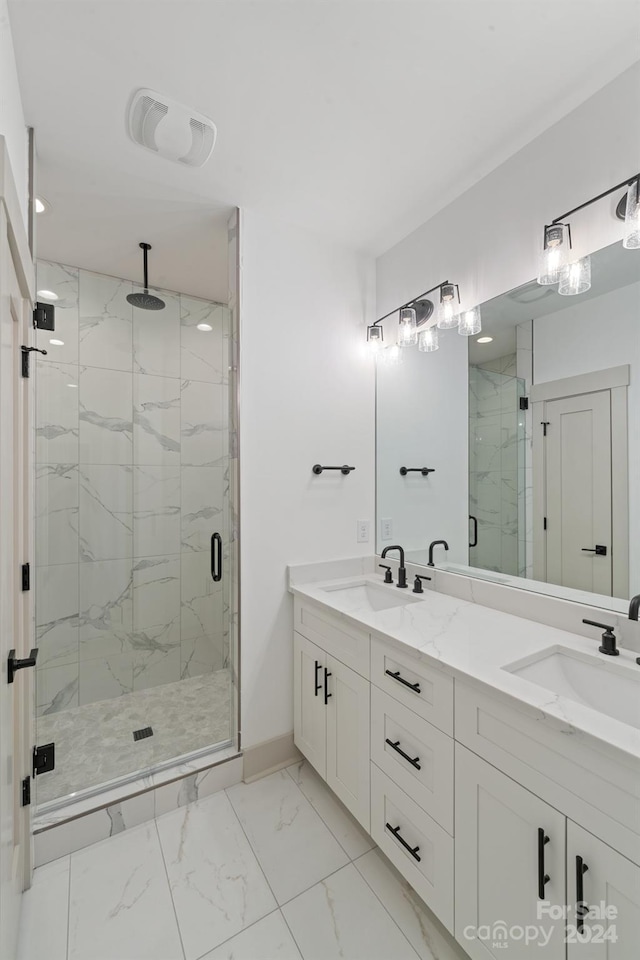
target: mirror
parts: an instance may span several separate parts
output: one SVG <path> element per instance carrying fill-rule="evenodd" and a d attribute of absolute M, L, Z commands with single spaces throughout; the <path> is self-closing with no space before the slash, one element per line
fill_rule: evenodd
<path fill-rule="evenodd" d="M 557 286 L 540 286 L 535 280 L 482 304 L 482 333 L 468 338 L 454 330 L 439 330 L 439 349 L 424 353 L 415 346 L 402 347 L 399 365 L 378 361 L 376 379 L 377 503 L 377 551 L 392 543 L 402 543 L 409 561 L 426 565 L 430 541 L 445 539 L 450 549 L 435 548 L 434 561 L 439 568 L 577 600 L 576 590 L 598 606 L 625 611 L 629 597 L 640 592 L 640 269 L 638 256 L 617 243 L 591 255 L 592 287 L 578 296 L 560 296 Z M 396 315 L 385 322 L 385 342 L 397 339 Z"/>

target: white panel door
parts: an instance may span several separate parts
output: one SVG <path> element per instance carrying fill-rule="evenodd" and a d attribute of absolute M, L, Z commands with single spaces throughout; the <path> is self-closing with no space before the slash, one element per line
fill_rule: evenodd
<path fill-rule="evenodd" d="M 23 297 L 8 237 L 11 231 L 5 207 L 0 197 L 0 665 L 0 957 L 10 959 L 15 953 L 22 890 L 29 885 L 31 872 L 29 807 L 22 805 L 21 781 L 30 774 L 30 754 L 32 742 L 33 669 L 19 670 L 12 683 L 8 684 L 8 656 L 13 648 L 18 659 L 27 658 L 32 639 L 29 594 L 21 592 L 20 565 L 28 560 L 29 526 L 31 514 L 29 456 L 30 381 L 21 377 L 21 345 L 29 343 L 30 329 L 26 303 Z"/>
<path fill-rule="evenodd" d="M 322 777 L 326 778 L 326 711 L 324 691 L 325 683 L 326 653 L 295 631 L 294 638 L 294 743 Z"/>
<path fill-rule="evenodd" d="M 465 748 L 456 743 L 455 750 L 456 802 L 455 821 L 455 936 L 471 957 L 480 960 L 497 957 L 519 960 L 538 952 L 540 942 L 545 946 L 540 951 L 545 960 L 565 960 L 564 923 L 539 915 L 542 891 L 545 900 L 561 908 L 565 902 L 565 818 L 553 808 Z M 539 932 L 528 944 L 519 932 L 528 927 Z"/>
<path fill-rule="evenodd" d="M 327 657 L 327 700 L 326 721 L 327 741 L 326 764 L 326 779 L 329 786 L 368 832 L 370 828 L 370 685 L 368 681 L 333 657 Z"/>
<path fill-rule="evenodd" d="M 545 441 L 547 542 L 546 557 L 548 582 L 609 596 L 612 592 L 612 517 L 611 405 L 610 391 L 601 391 L 547 402 L 545 406 L 547 433 Z M 595 552 L 596 546 L 606 549 L 606 555 Z"/>
<path fill-rule="evenodd" d="M 568 960 L 636 960 L 640 954 L 640 867 L 571 821 L 567 821 L 568 915 Z M 576 912 L 579 899 L 583 906 L 581 931 Z M 583 913 L 588 906 L 589 912 Z"/>

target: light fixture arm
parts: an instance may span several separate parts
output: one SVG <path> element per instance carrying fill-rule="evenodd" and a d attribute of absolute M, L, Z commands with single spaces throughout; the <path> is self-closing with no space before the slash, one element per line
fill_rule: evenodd
<path fill-rule="evenodd" d="M 636 173 L 635 175 L 619 183 L 587 201 L 572 209 L 551 221 L 551 225 L 558 225 L 568 217 L 600 200 L 621 188 L 630 186 L 633 182 L 640 182 L 640 173 Z"/>
<path fill-rule="evenodd" d="M 429 294 L 434 292 L 449 284 L 448 279 L 434 286 L 408 301 L 391 310 L 385 315 L 374 322 L 371 326 L 376 326 L 389 317 L 397 313 L 404 308 L 412 307 L 417 302 Z"/>

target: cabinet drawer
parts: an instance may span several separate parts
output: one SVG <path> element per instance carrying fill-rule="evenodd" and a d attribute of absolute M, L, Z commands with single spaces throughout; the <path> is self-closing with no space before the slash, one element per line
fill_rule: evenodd
<path fill-rule="evenodd" d="M 380 768 L 449 833 L 453 835 L 453 776 L 454 764 L 453 739 L 373 685 L 371 691 L 371 758 Z"/>
<path fill-rule="evenodd" d="M 320 646 L 324 650 L 365 678 L 369 679 L 369 633 L 347 621 L 338 614 L 330 611 L 319 605 L 312 604 L 294 597 L 294 629 L 303 636 Z"/>
<path fill-rule="evenodd" d="M 453 678 L 442 672 L 432 668 L 420 660 L 395 649 L 375 638 L 371 640 L 371 680 L 376 686 L 450 736 L 453 736 Z"/>
<path fill-rule="evenodd" d="M 454 888 L 453 869 L 454 849 L 452 837 L 430 817 L 372 762 L 371 767 L 371 835 L 381 849 L 450 932 L 453 932 L 453 896 Z"/>

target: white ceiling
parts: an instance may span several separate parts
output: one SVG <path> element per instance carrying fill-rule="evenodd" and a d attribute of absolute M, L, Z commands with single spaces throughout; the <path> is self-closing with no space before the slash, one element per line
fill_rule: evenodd
<path fill-rule="evenodd" d="M 219 226 L 230 205 L 258 208 L 338 241 L 377 254 L 392 245 L 638 58 L 638 3 L 613 0 L 440 0 L 172 0 L 75 0 L 9 0 L 10 13 L 27 121 L 36 128 L 42 189 L 54 203 L 54 214 L 40 236 L 73 234 L 82 218 L 95 224 L 95 241 L 111 248 L 131 243 L 135 255 L 140 237 L 135 207 L 167 216 L 185 231 L 189 210 L 201 226 L 208 214 Z M 125 112 L 133 90 L 148 86 L 213 118 L 219 130 L 213 158 L 198 171 L 165 161 L 134 145 L 126 135 Z M 69 208 L 54 231 L 59 201 Z M 155 264 L 161 279 L 164 270 L 160 249 Z"/>

